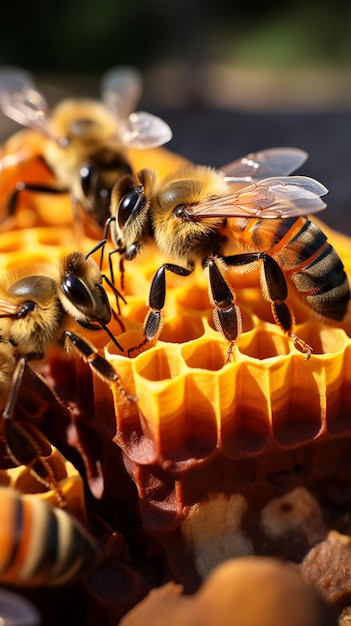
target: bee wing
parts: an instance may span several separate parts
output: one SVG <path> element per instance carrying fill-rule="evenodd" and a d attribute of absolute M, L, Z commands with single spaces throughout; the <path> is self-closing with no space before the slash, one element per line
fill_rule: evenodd
<path fill-rule="evenodd" d="M 130 114 L 135 111 L 142 93 L 142 79 L 141 75 L 136 68 L 125 66 L 118 66 L 113 67 L 103 74 L 101 82 L 101 96 L 104 101 L 117 118 L 127 119 Z"/>
<path fill-rule="evenodd" d="M 121 131 L 123 141 L 126 146 L 135 148 L 144 149 L 160 146 L 169 141 L 172 137 L 172 131 L 168 124 L 159 117 L 146 112 L 135 112 L 130 115 L 126 123 L 122 124 Z"/>
<path fill-rule="evenodd" d="M 101 83 L 101 91 L 103 100 L 119 120 L 119 128 L 123 142 L 128 147 L 143 149 L 156 147 L 162 145 L 167 142 L 172 138 L 172 132 L 167 123 L 157 116 L 144 112 L 135 112 L 137 104 L 140 99 L 142 91 L 142 80 L 141 75 L 135 68 L 127 66 L 117 66 L 109 70 L 103 75 Z"/>
<path fill-rule="evenodd" d="M 326 205 L 320 198 L 328 192 L 326 187 L 314 179 L 301 176 L 268 178 L 244 188 L 233 194 L 188 207 L 189 219 L 195 221 L 203 218 L 216 217 L 228 218 L 233 217 L 286 218 L 315 213 L 324 209 Z"/>
<path fill-rule="evenodd" d="M 307 153 L 301 149 L 289 147 L 279 147 L 264 150 L 249 154 L 221 168 L 224 177 L 227 182 L 251 182 L 273 176 L 286 176 L 294 171 L 302 165 L 308 157 Z"/>
<path fill-rule="evenodd" d="M 23 69 L 14 67 L 5 67 L 0 70 L 0 108 L 5 115 L 11 119 L 24 126 L 30 126 L 56 140 L 58 139 L 53 132 L 49 118 L 49 108 L 46 100 L 44 96 L 35 85 L 31 75 Z"/>

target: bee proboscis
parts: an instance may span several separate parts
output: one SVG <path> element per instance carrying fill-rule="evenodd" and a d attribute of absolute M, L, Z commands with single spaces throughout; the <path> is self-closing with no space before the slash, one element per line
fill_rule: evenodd
<path fill-rule="evenodd" d="M 101 100 L 84 98 L 67 98 L 59 102 L 51 111 L 44 95 L 35 84 L 30 74 L 21 68 L 0 68 L 0 110 L 7 116 L 23 126 L 27 126 L 30 130 L 19 132 L 7 141 L 0 159 L 0 178 L 1 196 L 6 205 L 3 209 L 3 220 L 15 214 L 21 195 L 25 191 L 46 194 L 71 194 L 73 215 L 79 219 L 78 205 L 82 207 L 85 214 L 91 218 L 91 222 L 102 226 L 108 216 L 111 189 L 118 178 L 132 171 L 126 149 L 132 147 L 140 149 L 151 148 L 162 145 L 171 139 L 172 133 L 168 124 L 156 116 L 145 112 L 135 112 L 135 107 L 141 95 L 141 76 L 136 69 L 122 66 L 113 68 L 106 72 L 101 81 Z"/>
<path fill-rule="evenodd" d="M 162 311 L 165 302 L 167 270 L 183 277 L 191 274 L 197 262 L 208 269 L 211 301 L 214 307 L 214 325 L 229 342 L 228 361 L 242 328 L 240 310 L 235 301 L 235 296 L 224 277 L 224 267 L 245 271 L 261 268 L 260 276 L 264 297 L 270 302 L 273 317 L 276 323 L 308 358 L 313 349 L 294 333 L 294 316 L 287 302 L 289 284 L 295 287 L 301 300 L 320 316 L 338 321 L 343 320 L 350 298 L 350 288 L 342 262 L 322 231 L 308 216 L 324 209 L 326 205 L 322 199 L 327 192 L 325 186 L 310 177 L 289 175 L 305 161 L 307 155 L 304 151 L 292 148 L 272 148 L 250 154 L 219 170 L 204 166 L 188 165 L 160 181 L 155 171 L 144 169 L 135 176 L 126 176 L 115 185 L 111 201 L 111 217 L 106 223 L 104 244 L 110 227 L 115 249 L 110 253 L 119 252 L 122 261 L 134 259 L 148 239 L 153 239 L 161 252 L 170 260 L 164 263 L 155 274 L 150 289 L 149 302 L 150 310 L 145 321 L 143 342 L 130 350 L 139 349 L 149 341 L 159 338 L 162 327 Z M 226 254 L 229 244 L 235 245 L 235 253 Z"/>

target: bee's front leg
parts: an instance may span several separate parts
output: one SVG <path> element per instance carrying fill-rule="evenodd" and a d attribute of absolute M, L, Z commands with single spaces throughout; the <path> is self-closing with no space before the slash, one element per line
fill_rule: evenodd
<path fill-rule="evenodd" d="M 106 384 L 116 384 L 120 392 L 127 397 L 129 401 L 135 401 L 136 399 L 127 392 L 123 385 L 121 380 L 116 371 L 112 366 L 98 351 L 94 346 L 82 337 L 69 330 L 65 330 L 63 336 L 63 344 L 67 341 L 71 343 L 84 361 L 88 363 L 93 372 L 95 372 Z"/>
<path fill-rule="evenodd" d="M 138 345 L 129 349 L 128 352 L 129 357 L 133 351 L 141 349 L 144 346 L 150 341 L 157 339 L 161 333 L 163 321 L 162 318 L 162 310 L 165 304 L 166 290 L 166 281 L 165 276 L 167 270 L 181 276 L 189 276 L 194 269 L 187 269 L 174 264 L 163 264 L 157 271 L 153 278 L 149 295 L 149 302 L 150 310 L 146 318 L 144 325 L 144 340 Z"/>
<path fill-rule="evenodd" d="M 83 359 L 87 362 L 94 372 L 100 376 L 106 383 L 114 383 L 118 381 L 118 376 L 115 370 L 105 358 L 99 354 L 98 350 L 90 343 L 72 331 L 66 330 L 64 333 L 64 341 L 68 340 L 72 344 Z"/>

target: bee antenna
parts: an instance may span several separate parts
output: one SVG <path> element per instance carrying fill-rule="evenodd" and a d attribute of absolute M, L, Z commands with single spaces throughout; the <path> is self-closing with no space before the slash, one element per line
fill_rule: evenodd
<path fill-rule="evenodd" d="M 100 270 L 102 267 L 103 263 L 103 259 L 105 248 L 106 242 L 107 244 L 108 235 L 111 223 L 116 221 L 116 217 L 112 216 L 111 216 L 106 220 L 104 228 L 103 237 L 101 248 L 100 263 Z"/>
<path fill-rule="evenodd" d="M 124 304 L 128 304 L 126 300 L 119 290 L 118 290 L 114 284 L 105 274 L 101 274 L 102 277 L 106 282 L 113 292 L 116 298 L 117 307 L 118 309 L 118 313 L 120 313 L 120 309 L 118 300 L 120 299 L 122 300 Z"/>
<path fill-rule="evenodd" d="M 100 321 L 99 323 L 102 328 L 113 342 L 116 346 L 117 348 L 123 352 L 124 352 L 124 349 L 107 326 L 102 322 Z"/>
<path fill-rule="evenodd" d="M 92 254 L 93 254 L 97 251 L 105 246 L 107 242 L 107 240 L 108 239 L 104 238 L 89 251 L 85 256 L 86 261 Z M 102 255 L 100 260 L 102 266 Z M 101 270 L 101 265 L 100 268 Z"/>

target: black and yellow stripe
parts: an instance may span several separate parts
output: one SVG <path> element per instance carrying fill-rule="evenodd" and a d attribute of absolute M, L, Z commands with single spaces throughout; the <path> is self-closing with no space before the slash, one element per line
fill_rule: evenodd
<path fill-rule="evenodd" d="M 65 584 L 79 579 L 87 573 L 95 561 L 96 557 L 96 548 L 93 540 L 74 518 L 62 509 L 52 507 L 43 500 L 33 495 L 23 495 L 11 488 L 0 488 L 0 583 L 22 586 L 41 586 Z"/>
<path fill-rule="evenodd" d="M 316 224 L 304 217 L 284 219 L 230 219 L 230 226 L 238 241 L 246 250 L 266 252 L 275 259 L 284 272 L 285 277 L 293 283 L 301 298 L 317 313 L 327 318 L 341 321 L 345 315 L 350 297 L 349 285 L 342 261 L 336 251 L 329 243 L 326 236 Z"/>

